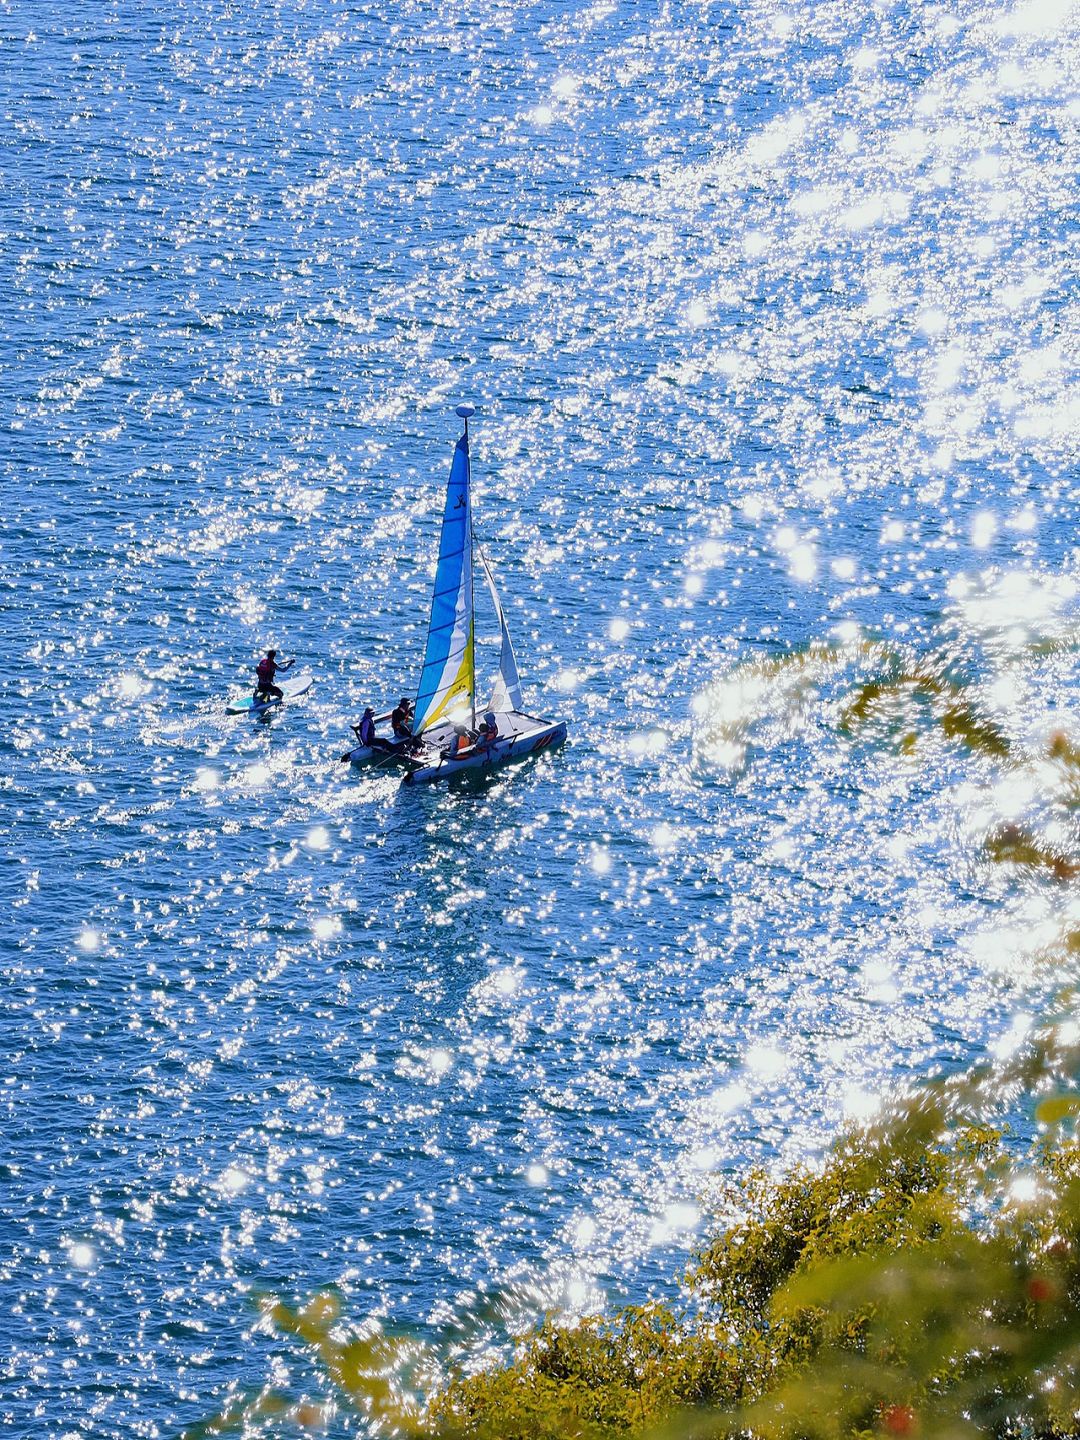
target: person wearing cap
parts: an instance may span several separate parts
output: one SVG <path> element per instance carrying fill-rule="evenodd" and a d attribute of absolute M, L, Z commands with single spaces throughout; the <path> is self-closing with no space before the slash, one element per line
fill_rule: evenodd
<path fill-rule="evenodd" d="M 376 740 L 374 714 L 373 708 L 369 705 L 364 711 L 360 723 L 351 727 L 359 743 L 364 746 L 371 747 L 375 746 Z"/>
<path fill-rule="evenodd" d="M 376 734 L 374 710 L 369 706 L 364 710 L 360 723 L 351 727 L 360 745 L 364 747 L 388 754 L 396 754 L 399 748 L 394 743 Z"/>
<path fill-rule="evenodd" d="M 411 737 L 412 733 L 411 724 L 413 711 L 413 707 L 408 697 L 401 697 L 397 707 L 391 712 L 391 729 L 395 738 L 402 739 Z"/>

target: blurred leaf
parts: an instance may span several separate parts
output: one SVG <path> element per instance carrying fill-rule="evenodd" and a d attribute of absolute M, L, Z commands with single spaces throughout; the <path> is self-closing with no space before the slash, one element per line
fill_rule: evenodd
<path fill-rule="evenodd" d="M 1035 1110 L 1035 1117 L 1038 1122 L 1049 1125 L 1057 1124 L 1064 1119 L 1074 1117 L 1080 1110 L 1080 1094 L 1068 1094 L 1050 1097 L 1039 1102 Z"/>

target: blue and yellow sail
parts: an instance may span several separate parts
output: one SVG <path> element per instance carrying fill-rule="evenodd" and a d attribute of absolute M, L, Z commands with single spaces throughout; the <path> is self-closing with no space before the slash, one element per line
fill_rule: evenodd
<path fill-rule="evenodd" d="M 415 704 L 413 734 L 420 734 L 442 720 L 475 714 L 475 643 L 474 639 L 472 531 L 467 406 L 458 411 L 465 414 L 467 428 L 456 446 L 448 483 L 425 654 Z"/>

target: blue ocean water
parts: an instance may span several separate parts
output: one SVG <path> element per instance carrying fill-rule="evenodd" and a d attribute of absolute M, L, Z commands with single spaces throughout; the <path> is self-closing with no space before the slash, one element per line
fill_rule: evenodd
<path fill-rule="evenodd" d="M 307 1385 L 297 1352 L 253 1325 L 256 1289 L 298 1299 L 336 1285 L 348 1315 L 429 1333 L 490 1301 L 513 1321 L 671 1291 L 700 1230 L 712 1176 L 813 1152 L 887 1088 L 1012 1043 L 1051 985 L 1037 961 L 1076 917 L 1068 893 L 990 867 L 980 845 L 995 822 L 1028 820 L 1063 848 L 1077 841 L 1072 811 L 1053 803 L 1040 745 L 1074 716 L 1077 603 L 1077 11 L 1063 0 L 901 5 L 434 3 L 5 0 L 0 6 L 0 269 L 6 301 L 0 353 L 3 894 L 6 910 L 0 1187 L 1 1418 L 12 1436 L 173 1436 L 242 1387 Z M 567 748 L 477 788 L 417 792 L 339 764 L 350 720 L 416 685 L 444 485 L 463 399 L 471 400 L 477 526 L 500 579 L 532 705 L 571 723 Z M 874 645 L 944 656 L 1023 761 L 1006 767 L 925 729 L 915 749 L 850 736 L 841 721 L 854 679 L 874 672 Z M 226 718 L 223 705 L 271 643 L 316 673 L 313 692 L 263 723 Z M 359 1416 L 339 1411 L 330 1433 L 363 1434 Z M 477 1352 L 504 1332 L 475 1324 Z"/>

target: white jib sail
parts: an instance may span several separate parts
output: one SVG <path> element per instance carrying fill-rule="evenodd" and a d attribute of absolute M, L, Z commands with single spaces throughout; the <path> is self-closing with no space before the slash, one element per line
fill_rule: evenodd
<path fill-rule="evenodd" d="M 500 626 L 501 640 L 499 668 L 488 708 L 496 713 L 523 710 L 523 701 L 515 654 L 504 614 L 491 570 L 486 557 L 477 545 L 476 552 L 480 559 Z"/>

